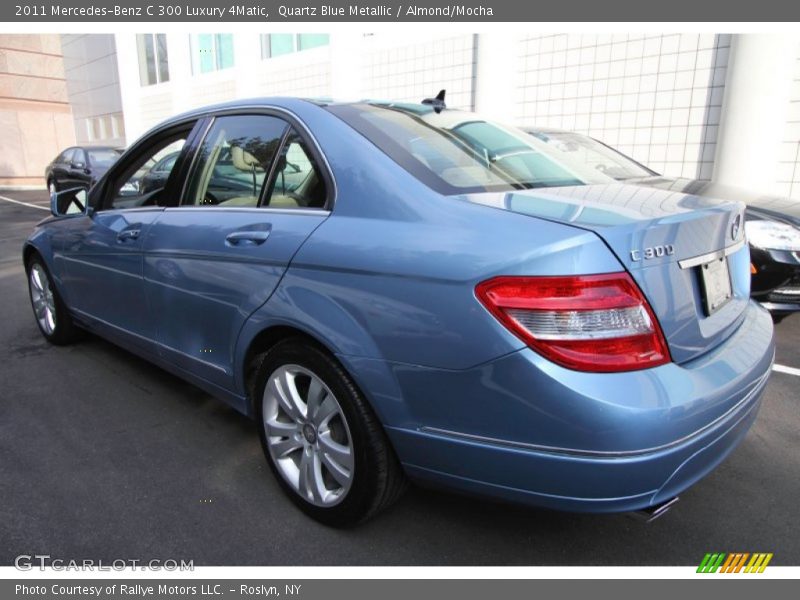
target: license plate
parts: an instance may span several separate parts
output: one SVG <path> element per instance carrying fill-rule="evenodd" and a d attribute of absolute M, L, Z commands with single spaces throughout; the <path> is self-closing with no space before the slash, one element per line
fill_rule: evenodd
<path fill-rule="evenodd" d="M 701 278 L 703 290 L 704 309 L 707 315 L 711 315 L 730 300 L 732 296 L 732 290 L 727 259 L 723 257 L 704 264 L 700 265 Z"/>

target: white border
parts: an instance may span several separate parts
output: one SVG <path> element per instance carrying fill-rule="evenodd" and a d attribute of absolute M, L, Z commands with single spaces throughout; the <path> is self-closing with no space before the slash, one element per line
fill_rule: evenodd
<path fill-rule="evenodd" d="M 179 572 L 127 570 L 121 571 L 21 571 L 11 567 L 0 567 L 0 579 L 40 580 L 89 578 L 100 580 L 127 579 L 352 579 L 531 579 L 556 578 L 585 579 L 630 579 L 673 578 L 709 580 L 736 579 L 800 579 L 800 567 L 768 567 L 762 574 L 698 574 L 695 567 L 407 567 L 338 567 L 196 567 L 194 571 Z M 311 22 L 281 20 L 244 23 L 220 22 L 163 22 L 81 23 L 34 21 L 0 22 L 0 33 L 20 33 L 22 26 L 26 33 L 62 34 L 65 26 L 83 33 L 102 34 L 153 32 L 192 33 L 200 31 L 248 33 L 312 32 L 329 33 L 396 33 L 399 27 L 413 27 L 415 33 L 439 34 L 444 26 L 452 33 L 512 32 L 519 33 L 544 32 L 577 33 L 800 33 L 800 23 L 769 22 L 765 23 L 738 23 L 720 22 L 698 23 L 669 22 L 661 23 L 531 22 L 367 22 Z M 686 560 L 700 560 L 703 556 L 687 556 Z"/>

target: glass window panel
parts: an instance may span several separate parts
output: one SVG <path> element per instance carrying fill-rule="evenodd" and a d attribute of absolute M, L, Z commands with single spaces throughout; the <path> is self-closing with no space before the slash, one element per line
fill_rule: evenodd
<path fill-rule="evenodd" d="M 206 73 L 215 70 L 215 60 L 213 44 L 213 36 L 210 34 L 197 34 L 197 56 L 200 73 Z"/>
<path fill-rule="evenodd" d="M 323 208 L 326 201 L 326 190 L 324 180 L 319 169 L 301 137 L 293 130 L 289 134 L 276 167 L 276 172 L 268 200 L 264 206 L 274 208 Z"/>
<path fill-rule="evenodd" d="M 157 49 L 158 65 L 157 64 L 158 79 L 159 83 L 169 81 L 168 51 L 167 50 L 166 34 L 158 34 L 155 36 Z"/>
<path fill-rule="evenodd" d="M 133 208 L 146 205 L 162 205 L 162 199 L 160 193 L 168 183 L 169 177 L 169 172 L 157 172 L 153 169 L 163 158 L 172 156 L 177 157 L 184 145 L 188 132 L 174 135 L 157 143 L 131 166 L 127 170 L 127 174 L 122 181 L 118 181 L 113 193 L 112 208 Z"/>
<path fill-rule="evenodd" d="M 217 69 L 224 69 L 232 67 L 234 62 L 233 34 L 216 34 L 216 40 L 217 64 Z"/>
<path fill-rule="evenodd" d="M 317 47 L 324 46 L 329 44 L 329 34 L 298 34 L 298 50 L 305 50 Z"/>
<path fill-rule="evenodd" d="M 137 36 L 137 46 L 139 67 L 140 79 L 140 84 L 143 86 L 151 85 L 157 83 L 157 79 L 155 61 L 155 49 L 152 34 L 141 34 Z"/>
<path fill-rule="evenodd" d="M 196 165 L 190 178 L 187 195 L 184 205 L 257 206 L 263 184 L 286 127 L 286 123 L 277 118 L 260 115 L 217 117 L 199 150 Z"/>
<path fill-rule="evenodd" d="M 287 54 L 294 52 L 294 34 L 269 34 L 270 44 L 270 56 L 274 57 Z"/>

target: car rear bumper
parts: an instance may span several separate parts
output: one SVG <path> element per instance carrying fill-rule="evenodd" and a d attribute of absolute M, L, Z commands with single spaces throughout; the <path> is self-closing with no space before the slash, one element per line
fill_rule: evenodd
<path fill-rule="evenodd" d="M 675 496 L 709 473 L 737 446 L 755 420 L 774 356 L 771 318 L 752 302 L 739 329 L 725 343 L 690 363 L 666 365 L 646 371 L 598 376 L 593 387 L 580 374 L 555 367 L 527 349 L 467 371 L 442 373 L 419 368 L 395 370 L 404 394 L 421 418 L 416 426 L 390 426 L 386 429 L 409 476 L 421 482 L 562 510 L 597 512 L 621 512 L 653 506 Z M 426 384 L 433 386 L 438 398 L 422 392 Z M 433 384 L 436 376 L 445 378 L 445 386 Z M 442 395 L 448 389 L 454 396 Z"/>

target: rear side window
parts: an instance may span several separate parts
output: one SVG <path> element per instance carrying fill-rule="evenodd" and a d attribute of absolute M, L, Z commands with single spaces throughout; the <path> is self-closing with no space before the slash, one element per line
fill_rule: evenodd
<path fill-rule="evenodd" d="M 273 179 L 264 206 L 271 208 L 323 208 L 326 201 L 326 191 L 325 182 L 320 169 L 304 141 L 296 131 L 291 130 L 287 136 L 280 152 L 274 171 Z"/>
<path fill-rule="evenodd" d="M 264 115 L 237 115 L 217 117 L 202 143 L 189 182 L 183 204 L 234 207 L 257 207 L 273 161 L 280 147 L 288 125 L 281 119 Z"/>

